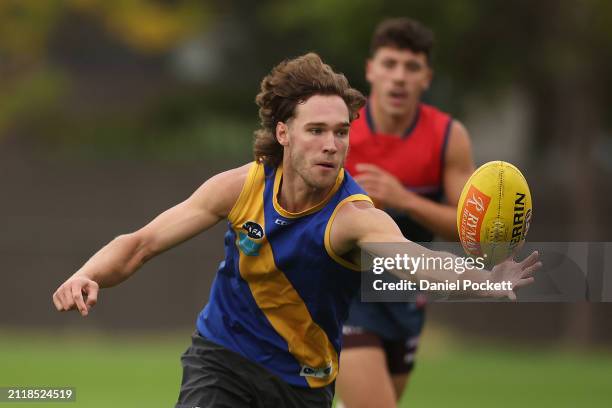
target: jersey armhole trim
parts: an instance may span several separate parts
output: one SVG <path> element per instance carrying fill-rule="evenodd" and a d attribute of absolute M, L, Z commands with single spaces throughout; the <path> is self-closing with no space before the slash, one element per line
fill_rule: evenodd
<path fill-rule="evenodd" d="M 361 201 L 366 201 L 372 204 L 372 200 L 366 194 L 354 194 L 343 199 L 335 208 L 327 223 L 324 236 L 324 245 L 327 253 L 337 263 L 347 268 L 361 272 L 361 266 L 345 259 L 334 251 L 331 245 L 331 227 L 337 213 L 342 206 L 348 202 Z"/>
<path fill-rule="evenodd" d="M 256 176 L 257 172 L 262 168 L 262 165 L 256 162 L 253 162 L 247 174 L 247 176 L 238 198 L 227 217 L 228 221 L 232 224 L 236 217 L 243 208 L 249 196 L 253 186 Z"/>

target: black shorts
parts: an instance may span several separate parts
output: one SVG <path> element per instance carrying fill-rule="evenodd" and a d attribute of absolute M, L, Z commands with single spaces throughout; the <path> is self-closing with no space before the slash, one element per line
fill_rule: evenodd
<path fill-rule="evenodd" d="M 334 394 L 334 383 L 321 388 L 309 388 L 292 386 L 259 365 L 230 350 L 209 341 L 195 332 L 192 337 L 192 344 L 182 356 L 183 375 L 179 398 L 175 408 L 206 408 L 211 407 L 230 408 L 299 407 L 310 408 L 315 407 L 331 407 Z"/>

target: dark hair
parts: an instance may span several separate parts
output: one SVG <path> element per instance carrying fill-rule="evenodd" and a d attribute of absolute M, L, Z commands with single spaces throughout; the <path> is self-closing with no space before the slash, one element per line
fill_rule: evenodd
<path fill-rule="evenodd" d="M 382 47 L 392 47 L 402 49 L 408 49 L 416 53 L 422 52 L 426 55 L 428 63 L 431 59 L 431 54 L 434 42 L 433 32 L 428 28 L 419 22 L 410 18 L 403 17 L 399 18 L 394 18 L 386 19 L 379 23 L 375 30 L 370 45 L 370 56 L 374 56 L 377 50 Z"/>
<path fill-rule="evenodd" d="M 334 72 L 330 66 L 324 63 L 318 55 L 313 52 L 293 59 L 284 61 L 277 65 L 261 82 L 261 90 L 255 100 L 259 108 L 260 124 L 261 128 L 255 131 L 253 149 L 255 160 L 273 166 L 277 166 L 282 162 L 283 152 L 283 147 L 276 138 L 276 127 L 279 122 L 285 122 L 294 115 L 297 104 L 304 102 L 314 95 L 338 95 L 343 99 L 348 108 L 351 122 L 358 116 L 358 111 L 365 103 L 365 98 L 360 92 L 350 87 L 347 79 L 343 74 Z"/>

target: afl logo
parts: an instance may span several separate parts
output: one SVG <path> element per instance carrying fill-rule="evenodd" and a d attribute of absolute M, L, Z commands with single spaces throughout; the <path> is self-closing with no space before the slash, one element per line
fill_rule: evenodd
<path fill-rule="evenodd" d="M 254 239 L 259 239 L 263 238 L 264 234 L 263 228 L 258 224 L 252 221 L 249 221 L 244 224 L 243 224 L 242 228 L 247 231 L 248 237 Z"/>
<path fill-rule="evenodd" d="M 259 250 L 263 243 L 264 231 L 262 227 L 254 221 L 249 221 L 243 224 L 242 229 L 246 231 L 246 233 L 239 231 L 238 234 L 238 245 L 244 254 L 248 256 L 259 256 Z"/>

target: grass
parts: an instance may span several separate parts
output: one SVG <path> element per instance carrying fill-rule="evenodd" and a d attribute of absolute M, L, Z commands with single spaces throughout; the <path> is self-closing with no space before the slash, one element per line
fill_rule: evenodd
<path fill-rule="evenodd" d="M 523 350 L 486 346 L 477 347 L 458 347 L 439 356 L 432 355 L 421 358 L 412 382 L 402 401 L 404 407 L 445 407 L 451 405 L 455 408 L 466 407 L 556 407 L 554 408 L 585 406 L 592 407 L 609 407 L 612 402 L 612 354 L 582 354 L 570 353 L 559 350 Z"/>
<path fill-rule="evenodd" d="M 99 335 L 73 336 L 67 335 L 53 336 L 48 333 L 12 333 L 0 336 L 0 386 L 71 386 L 76 388 L 77 403 L 52 403 L 52 407 L 131 407 L 136 408 L 173 407 L 177 397 L 181 379 L 180 354 L 189 346 L 189 334 L 178 336 L 117 336 Z M 28 403 L 20 403 L 13 406 L 24 408 Z M 12 404 L 0 403 L 1 408 L 7 407 Z M 41 407 L 41 403 L 33 403 L 32 406 Z"/>
<path fill-rule="evenodd" d="M 499 344 L 468 343 L 438 330 L 427 329 L 418 358 L 418 365 L 402 403 L 401 407 L 574 407 L 578 406 L 609 407 L 612 401 L 612 354 L 604 352 L 575 353 L 549 347 L 520 349 Z M 50 332 L 3 330 L 0 335 L 0 386 L 74 386 L 77 391 L 77 403 L 53 403 L 49 405 L 37 403 L 0 404 L 0 408 L 33 406 L 70 407 L 172 407 L 177 397 L 181 376 L 179 357 L 189 344 L 189 330 L 164 335 L 154 334 L 115 335 L 103 334 L 54 334 Z"/>
<path fill-rule="evenodd" d="M 609 407 L 612 400 L 612 352 L 608 350 L 593 350 L 586 352 L 552 344 L 531 345 L 508 342 L 487 342 L 477 338 L 459 338 L 431 322 L 426 326 L 417 357 L 417 366 L 401 402 L 400 407 L 494 407 L 498 408 L 551 407 L 557 408 L 582 406 L 595 407 Z"/>

